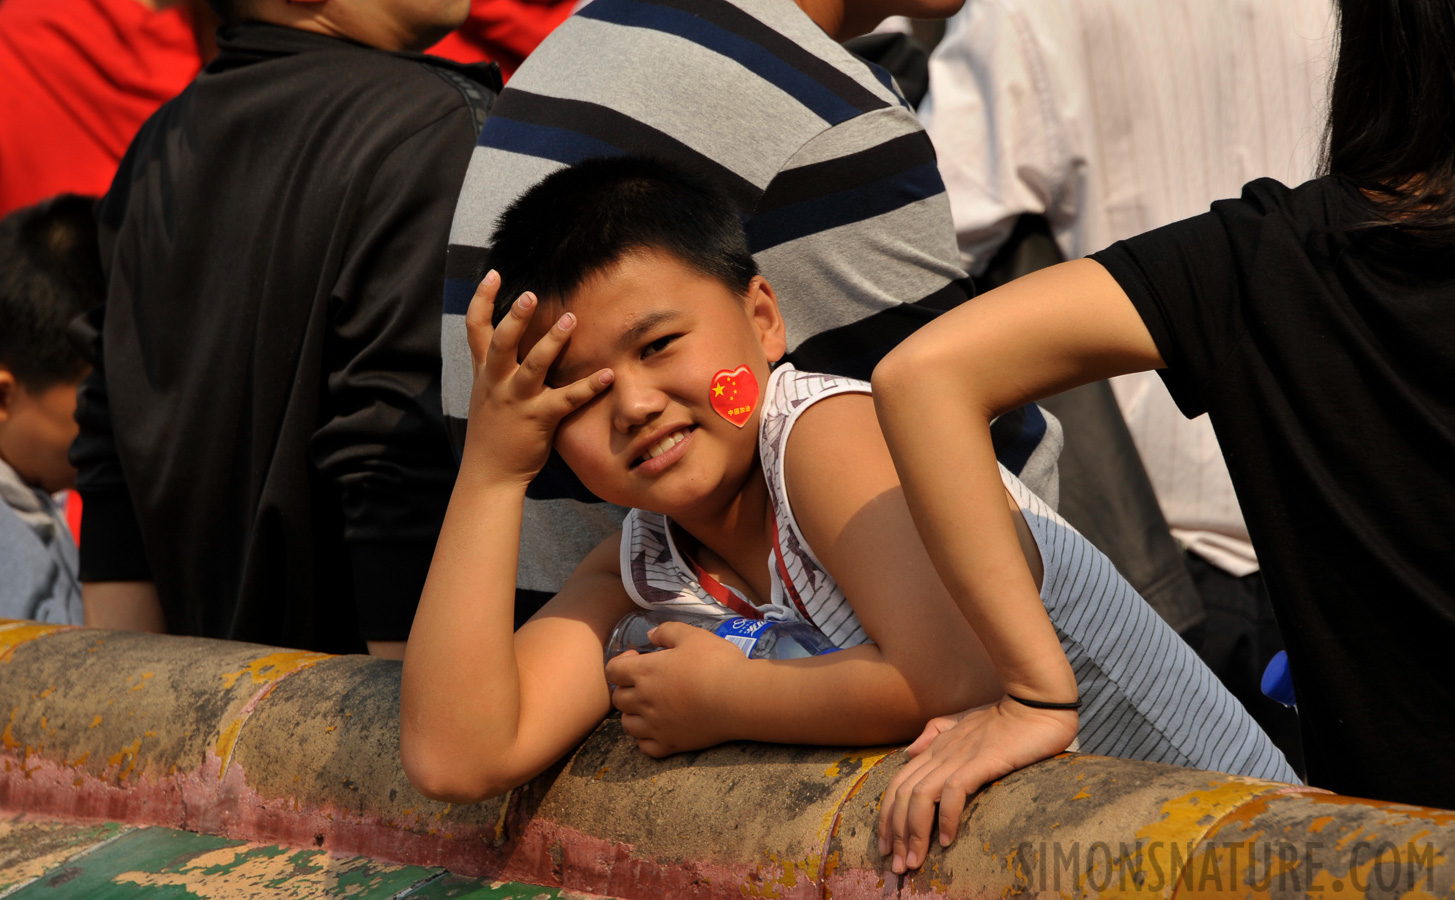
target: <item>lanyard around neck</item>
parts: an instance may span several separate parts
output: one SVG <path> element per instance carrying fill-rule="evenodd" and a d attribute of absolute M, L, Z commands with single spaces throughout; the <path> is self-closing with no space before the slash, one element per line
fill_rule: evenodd
<path fill-rule="evenodd" d="M 695 558 L 700 544 L 695 537 L 680 529 L 674 529 L 671 534 L 679 555 L 692 571 L 699 584 L 709 596 L 738 615 L 754 619 L 763 619 L 762 611 L 748 602 L 740 592 L 723 584 L 700 565 Z M 798 592 L 791 579 L 781 545 L 778 523 L 775 518 L 772 522 L 772 539 L 773 559 L 786 594 L 805 621 L 812 621 Z"/>

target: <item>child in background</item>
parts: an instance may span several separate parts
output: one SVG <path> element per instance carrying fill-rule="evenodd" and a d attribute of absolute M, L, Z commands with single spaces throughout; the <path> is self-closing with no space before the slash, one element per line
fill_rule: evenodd
<path fill-rule="evenodd" d="M 77 386 L 89 367 L 66 340 L 68 322 L 87 308 L 102 301 L 104 286 L 97 245 L 93 198 L 65 194 L 0 219 L 0 501 L 0 618 L 18 618 L 66 624 L 82 623 L 76 543 L 50 495 L 73 487 L 76 472 L 66 457 L 78 429 L 74 420 Z"/>
<path fill-rule="evenodd" d="M 734 206 L 717 192 L 658 162 L 617 157 L 553 173 L 503 214 L 491 243 L 498 268 L 482 281 L 466 319 L 476 370 L 464 458 L 407 648 L 402 695 L 402 756 L 409 779 L 427 796 L 465 802 L 504 792 L 539 773 L 584 738 L 615 705 L 641 749 L 655 757 L 738 739 L 833 745 L 901 742 L 919 733 L 927 717 L 1003 695 L 985 650 L 939 580 L 913 527 L 864 382 L 771 366 L 785 351 L 784 329 L 773 288 L 758 274 Z M 1078 669 L 1084 714 L 1060 742 L 1090 752 L 1150 759 L 1282 780 L 1295 777 L 1273 745 L 1187 648 L 1088 545 L 1007 472 L 1003 504 L 982 514 L 1011 517 L 1064 647 Z M 620 533 L 595 548 L 555 598 L 512 634 L 515 571 L 526 488 L 553 448 L 598 497 L 633 508 Z M 602 670 L 602 648 L 618 619 L 638 606 L 696 609 L 768 618 L 804 617 L 844 650 L 793 660 L 749 660 L 729 642 L 682 623 L 665 623 L 653 633 L 661 652 L 617 656 Z M 1022 698 L 1055 727 L 1059 713 Z"/>

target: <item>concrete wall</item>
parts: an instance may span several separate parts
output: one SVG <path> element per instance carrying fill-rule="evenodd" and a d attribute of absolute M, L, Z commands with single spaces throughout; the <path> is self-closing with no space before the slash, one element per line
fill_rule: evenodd
<path fill-rule="evenodd" d="M 981 793 L 968 807 L 960 839 L 906 879 L 888 874 L 873 845 L 878 799 L 904 758 L 899 752 L 734 744 L 656 762 L 638 753 L 613 717 L 553 770 L 503 798 L 463 808 L 429 801 L 414 793 L 397 763 L 399 664 L 362 657 L 337 657 L 235 643 L 0 621 L 0 810 L 178 828 L 234 838 L 332 851 L 620 897 L 1000 897 L 1024 893 L 1064 896 L 1279 896 L 1322 892 L 1417 898 L 1455 895 L 1455 813 L 1379 803 L 1215 773 L 1070 754 L 1016 772 Z"/>

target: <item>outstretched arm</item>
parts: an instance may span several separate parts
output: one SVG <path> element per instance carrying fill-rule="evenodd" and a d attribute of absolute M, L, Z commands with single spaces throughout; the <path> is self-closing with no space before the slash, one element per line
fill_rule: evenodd
<path fill-rule="evenodd" d="M 917 526 L 935 567 L 963 613 L 982 640 L 1006 693 L 1033 701 L 1075 701 L 1077 684 L 1021 555 L 1009 517 L 972 515 L 969 511 L 994 508 L 1003 491 L 990 441 L 988 422 L 999 413 L 1044 396 L 1111 375 L 1162 367 L 1161 355 L 1134 307 L 1114 279 L 1096 261 L 1078 260 L 1036 272 L 971 301 L 917 332 L 881 363 L 874 376 L 875 405 Z M 987 782 L 1064 749 L 1076 732 L 1076 712 L 1040 711 L 1003 697 L 995 704 L 930 724 L 910 751 L 917 756 L 890 784 L 881 806 L 880 850 L 894 852 L 892 867 L 897 873 L 922 864 L 938 802 L 940 843 L 952 841 L 967 796 Z"/>
<path fill-rule="evenodd" d="M 499 279 L 492 271 L 481 284 L 466 316 L 475 376 L 464 456 L 406 649 L 401 699 L 401 752 L 407 777 L 427 796 L 467 803 L 503 792 L 531 778 L 581 739 L 610 709 L 600 661 L 604 638 L 628 605 L 613 569 L 610 541 L 586 559 L 563 591 L 517 633 L 512 633 L 516 567 L 525 487 L 544 462 L 558 422 L 610 386 L 610 370 L 603 370 L 558 390 L 545 387 L 543 378 L 575 322 L 566 315 L 517 363 L 519 341 L 534 311 L 534 298 L 526 293 L 496 329 L 490 328 L 490 314 Z"/>

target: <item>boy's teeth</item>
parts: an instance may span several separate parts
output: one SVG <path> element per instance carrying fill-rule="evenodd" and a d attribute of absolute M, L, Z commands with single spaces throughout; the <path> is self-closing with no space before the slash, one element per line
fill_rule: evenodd
<path fill-rule="evenodd" d="M 686 438 L 686 431 L 678 431 L 669 435 L 647 450 L 642 458 L 644 461 L 658 456 L 665 452 Z"/>

